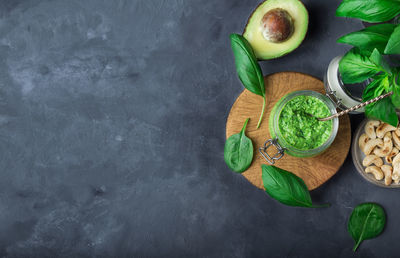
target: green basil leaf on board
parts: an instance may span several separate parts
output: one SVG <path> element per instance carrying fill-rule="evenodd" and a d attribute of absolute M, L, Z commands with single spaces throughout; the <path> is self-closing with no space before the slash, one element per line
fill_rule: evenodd
<path fill-rule="evenodd" d="M 384 72 L 383 68 L 378 66 L 374 63 L 357 48 L 353 48 L 343 56 L 339 63 L 339 71 L 343 82 L 349 84 L 358 83 L 362 82 L 380 72 Z"/>
<path fill-rule="evenodd" d="M 373 203 L 362 203 L 354 208 L 353 212 L 350 216 L 348 223 L 348 231 L 356 243 L 352 251 L 356 251 L 358 247 L 363 240 L 371 239 L 377 237 L 383 230 L 386 223 L 386 215 L 384 209 L 380 205 Z"/>
<path fill-rule="evenodd" d="M 243 172 L 250 166 L 253 159 L 253 145 L 251 140 L 245 134 L 245 132 L 249 118 L 245 122 L 243 127 L 240 133 L 230 136 L 227 140 L 225 144 L 224 151 L 224 159 L 229 168 L 236 172 L 240 173 Z"/>
<path fill-rule="evenodd" d="M 390 37 L 394 30 L 395 25 L 391 24 L 379 24 L 372 26 L 368 27 L 359 31 L 353 32 L 341 37 L 336 41 L 339 43 L 348 44 L 357 47 L 366 52 L 370 54 L 376 48 L 380 53 L 384 53 L 387 44 Z"/>
<path fill-rule="evenodd" d="M 369 118 L 373 118 L 378 119 L 391 125 L 397 127 L 398 123 L 398 117 L 396 113 L 395 107 L 392 102 L 390 98 L 385 98 L 377 102 L 365 106 L 365 115 Z"/>
<path fill-rule="evenodd" d="M 386 47 L 384 51 L 385 54 L 400 54 L 400 25 L 398 25 L 394 30 L 389 39 Z"/>
<path fill-rule="evenodd" d="M 396 15 L 400 14 L 400 2 L 397 0 L 343 0 L 342 2 L 336 11 L 336 16 L 343 17 L 357 18 L 364 21 L 372 23 L 376 23 L 383 22 L 393 19 Z"/>
<path fill-rule="evenodd" d="M 262 177 L 264 188 L 268 195 L 280 202 L 286 205 L 293 206 L 313 208 L 324 207 L 330 206 L 328 204 L 318 206 L 312 204 L 312 201 L 307 187 L 302 179 L 292 173 L 276 167 L 272 166 L 262 165 Z"/>
<path fill-rule="evenodd" d="M 257 128 L 260 126 L 264 113 L 266 101 L 265 96 L 265 87 L 264 78 L 256 57 L 252 48 L 248 41 L 241 35 L 237 34 L 230 34 L 231 45 L 235 58 L 235 64 L 236 68 L 239 78 L 246 89 L 255 94 L 259 95 L 263 97 L 263 105 Z"/>

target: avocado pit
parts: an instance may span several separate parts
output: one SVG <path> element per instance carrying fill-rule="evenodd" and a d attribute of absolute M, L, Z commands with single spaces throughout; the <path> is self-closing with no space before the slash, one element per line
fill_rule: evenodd
<path fill-rule="evenodd" d="M 285 41 L 289 39 L 293 32 L 294 28 L 293 24 L 293 20 L 289 13 L 285 10 L 280 8 L 276 8 L 266 12 L 261 21 L 261 28 L 263 36 L 265 39 L 273 43 L 280 43 Z"/>

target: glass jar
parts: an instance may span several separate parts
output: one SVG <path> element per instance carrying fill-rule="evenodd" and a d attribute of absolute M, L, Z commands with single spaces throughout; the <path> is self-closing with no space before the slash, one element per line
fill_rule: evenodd
<path fill-rule="evenodd" d="M 302 90 L 289 93 L 279 100 L 273 108 L 269 118 L 269 130 L 272 138 L 265 142 L 264 146 L 259 150 L 262 155 L 270 164 L 274 164 L 276 160 L 278 160 L 283 157 L 284 153 L 297 157 L 311 157 L 316 156 L 324 152 L 332 143 L 336 137 L 339 125 L 339 119 L 337 118 L 332 119 L 332 126 L 329 138 L 321 145 L 313 149 L 299 149 L 289 144 L 282 135 L 279 125 L 280 116 L 283 109 L 289 101 L 298 96 L 312 96 L 322 101 L 328 108 L 331 114 L 332 115 L 336 113 L 336 108 L 333 102 L 326 96 L 317 92 L 309 90 Z M 268 149 L 272 146 L 276 148 L 276 151 L 273 156 L 268 153 Z"/>
<path fill-rule="evenodd" d="M 324 77 L 324 86 L 326 91 L 326 95 L 330 98 L 337 108 L 344 110 L 362 103 L 362 93 L 367 85 L 371 82 L 367 80 L 361 83 L 355 84 L 343 84 L 339 71 L 339 63 L 342 57 L 343 56 L 338 56 L 331 60 L 326 73 Z M 364 107 L 351 112 L 349 113 L 353 114 L 358 114 L 364 112 Z"/>

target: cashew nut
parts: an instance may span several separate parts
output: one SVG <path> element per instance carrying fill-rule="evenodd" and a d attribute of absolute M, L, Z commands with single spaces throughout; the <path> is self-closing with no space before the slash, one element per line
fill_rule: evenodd
<path fill-rule="evenodd" d="M 365 127 L 365 131 L 367 135 L 370 139 L 374 139 L 376 138 L 375 127 L 379 126 L 380 125 L 380 121 L 374 120 L 370 120 L 366 123 Z"/>
<path fill-rule="evenodd" d="M 394 144 L 399 150 L 400 148 L 400 130 L 398 129 L 396 129 L 396 130 L 392 132 L 393 142 L 394 140 Z"/>
<path fill-rule="evenodd" d="M 393 171 L 392 176 L 393 181 L 397 184 L 399 184 L 400 180 L 400 166 L 398 165 L 397 165 L 393 167 Z"/>
<path fill-rule="evenodd" d="M 399 153 L 399 149 L 398 149 L 395 147 L 393 147 L 391 152 L 388 154 L 389 155 L 385 157 L 385 161 L 388 163 L 392 163 L 393 157 L 397 155 Z"/>
<path fill-rule="evenodd" d="M 368 136 L 364 133 L 359 137 L 359 141 L 358 143 L 361 150 L 364 150 L 365 145 L 369 139 Z"/>
<path fill-rule="evenodd" d="M 393 158 L 392 166 L 393 164 L 393 169 L 392 178 L 395 182 L 397 185 L 400 181 L 400 153 Z"/>
<path fill-rule="evenodd" d="M 391 131 L 395 131 L 397 128 L 393 126 L 386 123 L 382 123 L 376 130 L 376 136 L 379 138 L 383 138 L 386 133 Z"/>
<path fill-rule="evenodd" d="M 384 137 L 384 139 L 383 144 L 384 144 L 383 148 L 376 147 L 374 150 L 374 154 L 380 157 L 384 157 L 389 155 L 393 148 L 392 137 L 392 136 L 391 132 L 387 132 Z"/>
<path fill-rule="evenodd" d="M 392 162 L 393 166 L 396 166 L 394 165 L 399 164 L 400 166 L 400 153 L 398 154 L 394 157 Z"/>
<path fill-rule="evenodd" d="M 364 148 L 363 150 L 365 155 L 369 155 L 376 146 L 380 145 L 384 144 L 383 143 L 382 139 L 378 138 L 376 138 L 371 140 L 370 140 L 366 143 Z"/>
<path fill-rule="evenodd" d="M 383 162 L 381 158 L 375 155 L 367 155 L 364 159 L 362 165 L 363 163 L 363 166 L 367 167 L 371 165 L 371 164 L 375 164 L 377 167 L 381 167 L 383 164 Z"/>
<path fill-rule="evenodd" d="M 392 166 L 388 165 L 383 165 L 381 168 L 381 169 L 384 174 L 385 178 L 384 177 L 385 185 L 390 185 L 392 182 Z"/>
<path fill-rule="evenodd" d="M 382 171 L 379 167 L 373 166 L 369 166 L 371 167 L 367 167 L 365 170 L 366 173 L 370 173 L 374 175 L 375 179 L 379 181 L 380 180 L 382 180 L 384 176 Z"/>

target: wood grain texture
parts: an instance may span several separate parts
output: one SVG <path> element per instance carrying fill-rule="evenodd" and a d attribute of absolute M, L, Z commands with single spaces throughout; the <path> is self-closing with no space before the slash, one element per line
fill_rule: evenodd
<path fill-rule="evenodd" d="M 250 118 L 247 128 L 246 133 L 253 141 L 255 155 L 252 163 L 248 170 L 241 174 L 248 180 L 257 187 L 263 189 L 261 173 L 261 164 L 268 164 L 259 153 L 258 149 L 263 146 L 264 142 L 270 138 L 270 134 L 268 128 L 268 119 L 272 109 L 277 101 L 287 94 L 293 91 L 304 90 L 313 90 L 325 94 L 324 86 L 322 81 L 311 76 L 304 74 L 293 72 L 283 72 L 270 75 L 264 78 L 266 87 L 267 104 L 263 120 L 259 130 L 256 127 L 262 106 L 262 97 L 245 90 L 239 95 L 232 107 L 226 123 L 226 138 L 240 131 L 246 119 Z M 339 128 L 337 136 L 331 147 L 321 154 L 315 157 L 309 158 L 297 158 L 285 154 L 283 158 L 276 162 L 275 166 L 290 171 L 302 178 L 310 191 L 323 184 L 335 174 L 342 165 L 348 154 L 351 141 L 351 132 L 350 121 L 348 115 L 344 115 L 339 120 Z"/>

